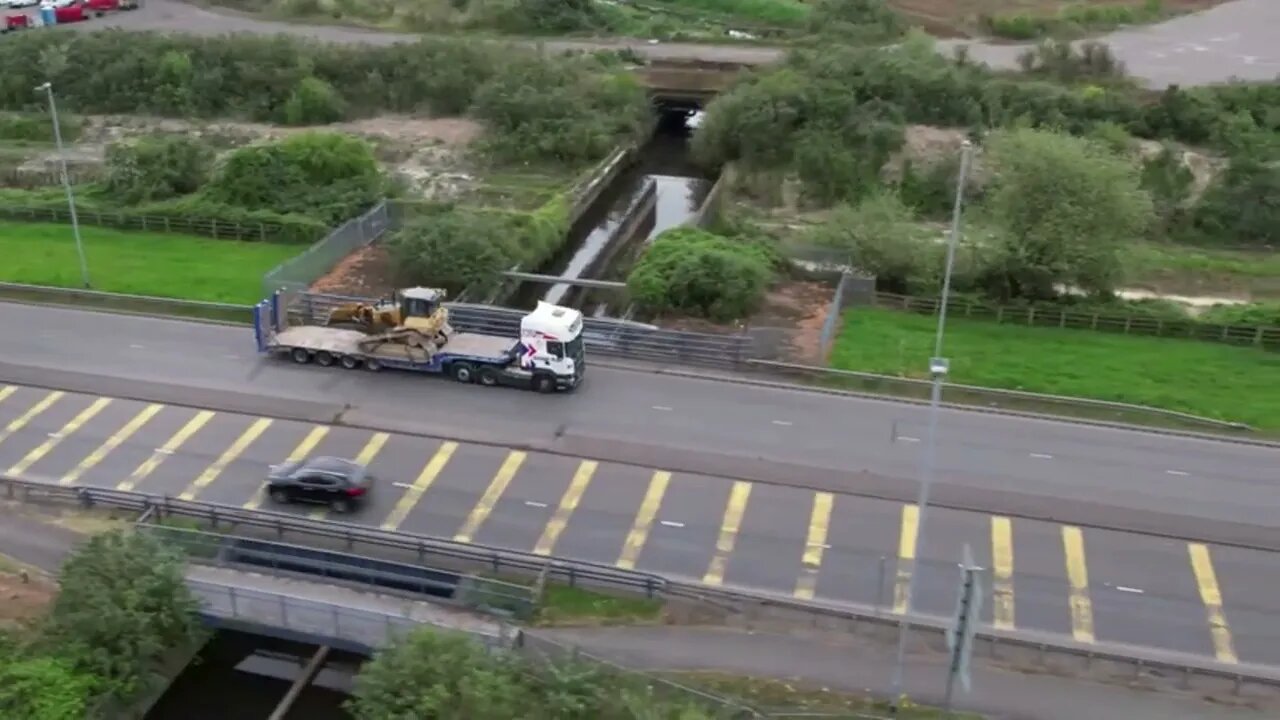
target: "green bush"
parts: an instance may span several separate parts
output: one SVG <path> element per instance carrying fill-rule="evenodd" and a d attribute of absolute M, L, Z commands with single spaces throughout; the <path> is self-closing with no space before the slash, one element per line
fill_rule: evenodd
<path fill-rule="evenodd" d="M 885 0 L 816 0 L 808 22 L 810 31 L 837 37 L 844 43 L 884 41 L 893 39 L 903 35 L 904 27 L 898 15 L 888 8 Z"/>
<path fill-rule="evenodd" d="M 207 181 L 213 158 L 212 149 L 198 138 L 182 135 L 158 135 L 110 145 L 107 149 L 105 160 L 106 175 L 103 183 L 106 193 L 119 202 L 133 204 L 167 199 L 196 192 Z"/>
<path fill-rule="evenodd" d="M 253 145 L 234 150 L 221 164 L 202 193 L 208 201 L 253 210 L 312 216 L 333 225 L 355 216 L 381 199 L 386 188 L 386 181 L 368 143 L 360 138 L 339 133 L 307 132 L 288 137 L 278 142 Z"/>
<path fill-rule="evenodd" d="M 1280 327 L 1280 302 L 1264 302 L 1241 305 L 1216 305 L 1203 312 L 1199 318 L 1202 322 L 1229 325 L 1257 326 Z"/>
<path fill-rule="evenodd" d="M 48 114 L 40 113 L 0 113 L 0 139 L 9 140 L 44 142 L 51 142 L 55 140 L 52 123 Z M 83 127 L 82 120 L 60 112 L 59 117 L 59 128 L 63 142 L 72 142 L 78 137 Z"/>
<path fill-rule="evenodd" d="M 712 234 L 702 230 L 682 227 L 664 232 L 645 250 L 628 276 L 627 285 L 632 298 L 642 309 L 653 313 L 680 312 L 722 321 L 744 317 L 757 308 L 773 276 L 776 254 L 767 246 L 757 241 L 741 241 Z"/>
<path fill-rule="evenodd" d="M 847 251 L 850 264 L 875 276 L 879 290 L 904 294 L 927 293 L 937 288 L 945 247 L 934 238 L 922 233 L 918 221 L 912 210 L 897 194 L 882 191 L 872 194 L 855 205 L 838 207 L 826 221 L 807 230 L 803 237 L 807 244 Z M 957 274 L 966 275 L 962 266 Z"/>
<path fill-rule="evenodd" d="M 421 210 L 387 241 L 388 250 L 404 282 L 445 288 L 455 296 L 466 290 L 482 294 L 493 289 L 501 280 L 501 273 L 512 268 L 537 268 L 554 254 L 564 243 L 568 232 L 568 203 L 563 197 L 557 196 L 532 213 L 454 206 L 437 206 Z"/>
<path fill-rule="evenodd" d="M 472 109 L 477 93 L 486 92 L 486 101 L 474 110 L 500 136 L 491 145 L 512 160 L 599 157 L 618 139 L 617 134 L 634 133 L 649 112 L 642 87 L 618 68 L 609 69 L 592 58 L 562 58 L 507 45 L 498 46 L 473 39 L 433 38 L 395 45 L 327 44 L 286 36 L 243 35 L 206 37 L 112 30 L 90 33 L 19 33 L 0 45 L 0 61 L 9 69 L 0 80 L 0 108 L 23 110 L 42 108 L 42 98 L 31 89 L 48 79 L 57 87 L 59 103 L 69 111 L 191 117 L 235 117 L 264 122 L 327 122 L 389 112 L 458 115 Z"/>
<path fill-rule="evenodd" d="M 1226 244 L 1235 246 L 1250 245 L 1266 247 L 1280 247 L 1280 161 L 1236 155 L 1225 171 L 1212 183 L 1192 212 L 1190 229 L 1182 237 L 1204 243 Z"/>

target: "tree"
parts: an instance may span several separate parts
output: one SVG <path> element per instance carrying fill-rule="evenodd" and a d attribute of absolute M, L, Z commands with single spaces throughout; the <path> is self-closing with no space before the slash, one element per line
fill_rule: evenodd
<path fill-rule="evenodd" d="M 1051 299 L 1058 295 L 1057 284 L 1072 286 L 1090 293 L 1110 294 L 1120 274 L 1119 251 L 1123 243 L 1139 237 L 1152 219 L 1152 200 L 1141 188 L 1136 166 L 1094 142 L 1058 133 L 1031 129 L 1015 129 L 994 134 L 988 146 L 995 175 L 984 206 L 1000 231 L 995 262 L 987 274 L 988 290 L 1002 298 Z"/>
<path fill-rule="evenodd" d="M 196 604 L 185 583 L 182 558 L 150 535 L 115 531 L 95 536 L 74 552 L 64 564 L 60 578 L 60 591 L 49 616 L 45 636 L 74 673 L 96 678 L 98 694 L 110 700 L 126 701 L 145 689 L 150 674 L 168 651 L 191 644 L 200 635 Z M 48 666 L 31 670 L 53 673 L 57 669 Z"/>
<path fill-rule="evenodd" d="M 848 251 L 849 264 L 876 277 L 878 287 L 886 291 L 908 294 L 923 289 L 932 289 L 943 247 L 925 236 L 911 208 L 905 205 L 896 193 L 880 190 L 853 206 L 842 206 L 832 213 L 828 221 L 809 230 L 804 238 L 810 244 Z"/>
<path fill-rule="evenodd" d="M 387 243 L 389 253 L 398 268 L 402 280 L 408 283 L 429 285 L 443 288 L 455 296 L 468 288 L 480 291 L 491 289 L 501 273 L 518 263 L 519 249 L 510 224 L 503 213 L 461 208 L 441 208 L 434 212 L 425 212 L 390 237 Z"/>
<path fill-rule="evenodd" d="M 1193 213 L 1193 233 L 1202 241 L 1239 245 L 1280 246 L 1280 161 L 1239 155 L 1232 158 L 1226 170 L 1208 189 Z"/>

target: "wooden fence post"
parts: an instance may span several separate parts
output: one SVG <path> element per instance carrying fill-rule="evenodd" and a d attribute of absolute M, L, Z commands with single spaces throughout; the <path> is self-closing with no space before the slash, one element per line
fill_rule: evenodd
<path fill-rule="evenodd" d="M 1132 316 L 1125 316 L 1124 334 L 1129 334 L 1131 328 Z"/>
<path fill-rule="evenodd" d="M 1065 320 L 1066 314 L 1065 310 L 1060 310 L 1060 315 L 1059 328 L 1065 328 Z"/>

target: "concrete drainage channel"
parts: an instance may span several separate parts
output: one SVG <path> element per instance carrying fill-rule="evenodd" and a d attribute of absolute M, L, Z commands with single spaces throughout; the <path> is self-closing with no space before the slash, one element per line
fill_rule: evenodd
<path fill-rule="evenodd" d="M 748 590 L 715 588 L 698 583 L 592 564 L 283 514 L 127 492 L 7 480 L 7 495 L 12 499 L 125 510 L 159 523 L 183 517 L 192 525 L 190 530 L 156 530 L 214 539 L 221 549 L 215 553 L 200 553 L 206 562 L 230 561 L 229 552 L 256 569 L 289 564 L 279 569 L 380 592 L 428 597 L 505 621 L 517 622 L 528 617 L 537 602 L 528 589 L 548 580 L 609 592 L 655 596 L 717 618 L 722 625 L 751 631 L 832 636 L 845 635 L 875 640 L 894 634 L 900 616 L 870 608 L 802 601 Z M 1231 696 L 1247 701 L 1280 699 L 1280 668 L 1247 664 L 1226 664 L 1204 657 L 1120 645 L 1083 643 L 1059 636 L 984 627 L 979 630 L 975 655 L 997 666 Z M 945 618 L 914 617 L 918 637 L 931 649 L 944 647 Z M 275 551 L 284 546 L 292 548 L 282 555 Z M 500 573 L 505 581 L 487 579 Z"/>

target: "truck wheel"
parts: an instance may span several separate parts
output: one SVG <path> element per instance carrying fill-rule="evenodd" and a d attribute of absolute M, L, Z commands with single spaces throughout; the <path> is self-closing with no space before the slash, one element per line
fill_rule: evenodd
<path fill-rule="evenodd" d="M 498 374 L 494 369 L 485 367 L 480 369 L 478 375 L 478 380 L 481 385 L 491 387 L 499 385 Z"/>
<path fill-rule="evenodd" d="M 533 389 L 540 393 L 552 393 L 555 389 L 555 381 L 552 376 L 545 374 L 539 374 L 534 376 L 533 381 Z"/>
<path fill-rule="evenodd" d="M 366 369 L 374 372 L 378 371 L 382 368 L 380 361 L 372 358 L 366 360 L 364 364 Z"/>
<path fill-rule="evenodd" d="M 305 364 L 311 361 L 311 355 L 306 349 L 300 348 L 295 348 L 291 350 L 290 355 L 294 362 L 301 364 Z"/>
<path fill-rule="evenodd" d="M 321 351 L 315 354 L 315 362 L 322 367 L 329 367 L 333 365 L 335 361 L 334 356 L 330 353 L 325 351 Z"/>
<path fill-rule="evenodd" d="M 361 363 L 359 358 L 352 356 L 345 355 L 340 358 L 340 363 L 343 368 L 350 370 L 359 368 Z"/>
<path fill-rule="evenodd" d="M 470 364 L 462 362 L 452 363 L 449 369 L 450 375 L 457 381 L 461 383 L 468 384 L 474 382 L 474 369 Z"/>

